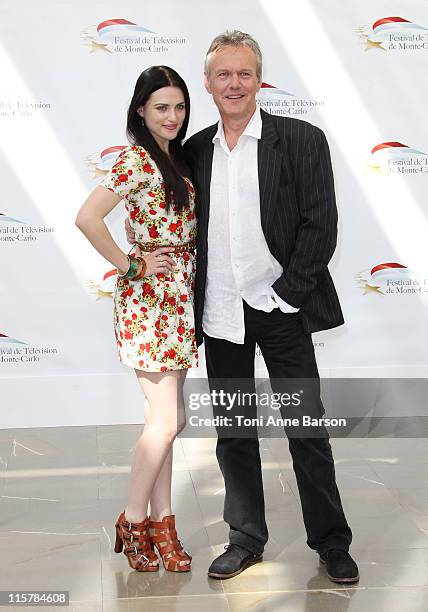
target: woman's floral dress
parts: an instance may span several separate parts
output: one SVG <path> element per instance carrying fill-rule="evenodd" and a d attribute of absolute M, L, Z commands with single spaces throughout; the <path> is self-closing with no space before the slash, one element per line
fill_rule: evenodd
<path fill-rule="evenodd" d="M 198 356 L 195 338 L 193 300 L 195 268 L 195 252 L 185 252 L 180 254 L 169 253 L 176 262 L 178 271 L 165 274 L 150 275 L 141 280 L 133 281 L 118 278 L 114 296 L 114 326 L 119 358 L 125 365 L 141 370 L 156 372 L 198 367 Z M 128 146 L 121 152 L 112 168 L 100 184 L 124 199 L 130 223 L 135 232 L 136 241 L 143 243 L 151 242 L 157 245 L 181 244 L 196 239 L 196 220 L 194 206 L 195 197 L 193 185 L 186 177 L 190 206 L 178 212 L 174 205 L 166 213 L 164 182 L 158 167 L 145 149 L 139 146 Z"/>

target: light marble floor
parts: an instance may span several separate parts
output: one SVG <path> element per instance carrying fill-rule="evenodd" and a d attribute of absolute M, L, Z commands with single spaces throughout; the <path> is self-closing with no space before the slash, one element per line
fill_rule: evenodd
<path fill-rule="evenodd" d="M 0 430 L 0 590 L 70 590 L 70 610 L 94 612 L 163 611 L 239 612 L 249 610 L 260 612 L 338 612 L 375 609 L 379 612 L 428 611 L 428 439 L 331 439 L 338 483 L 346 514 L 354 535 L 351 551 L 360 568 L 360 582 L 352 588 L 333 584 L 328 580 L 316 554 L 307 547 L 296 484 L 286 439 L 261 439 L 267 518 L 270 534 L 263 561 L 235 578 L 224 581 L 209 580 L 206 573 L 211 560 L 224 549 L 228 531 L 222 519 L 223 481 L 215 459 L 215 439 L 180 439 L 175 442 L 173 492 L 179 537 L 193 556 L 192 573 L 180 575 L 161 571 L 150 575 L 131 571 L 123 555 L 116 555 L 112 549 L 115 519 L 124 506 L 132 449 L 142 428 L 136 425 Z"/>

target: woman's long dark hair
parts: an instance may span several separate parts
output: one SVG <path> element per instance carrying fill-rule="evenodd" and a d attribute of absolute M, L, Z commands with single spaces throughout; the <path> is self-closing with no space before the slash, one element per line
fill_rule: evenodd
<path fill-rule="evenodd" d="M 162 175 L 165 185 L 165 193 L 166 211 L 172 203 L 180 210 L 189 204 L 189 198 L 187 186 L 183 176 L 190 176 L 189 169 L 185 162 L 181 144 L 186 134 L 189 121 L 190 101 L 188 90 L 184 81 L 176 71 L 167 66 L 152 66 L 143 71 L 138 78 L 128 111 L 127 120 L 127 135 L 132 144 L 144 147 L 156 163 Z M 176 137 L 169 144 L 170 157 L 164 153 L 145 124 L 143 125 L 141 117 L 136 110 L 145 104 L 151 95 L 157 90 L 169 86 L 178 87 L 182 92 L 184 97 L 186 114 L 182 125 Z"/>

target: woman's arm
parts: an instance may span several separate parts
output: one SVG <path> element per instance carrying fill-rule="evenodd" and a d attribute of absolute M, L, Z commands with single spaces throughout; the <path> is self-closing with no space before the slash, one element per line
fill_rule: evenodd
<path fill-rule="evenodd" d="M 102 186 L 97 186 L 88 197 L 79 211 L 75 223 L 97 251 L 118 269 L 119 274 L 123 274 L 128 270 L 129 264 L 127 255 L 122 251 L 114 241 L 104 221 L 104 219 L 115 207 L 121 201 L 121 197 Z"/>

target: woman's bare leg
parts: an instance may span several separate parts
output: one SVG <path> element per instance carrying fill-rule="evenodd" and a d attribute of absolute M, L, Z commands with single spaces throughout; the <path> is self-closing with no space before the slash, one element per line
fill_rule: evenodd
<path fill-rule="evenodd" d="M 173 447 L 172 446 L 162 466 L 161 470 L 152 490 L 150 497 L 150 518 L 155 521 L 161 521 L 164 516 L 168 516 L 172 514 L 171 499 L 172 470 L 173 456 Z M 151 409 L 148 401 L 146 402 L 144 414 L 146 423 L 150 420 Z"/>
<path fill-rule="evenodd" d="M 185 417 L 182 389 L 187 370 L 179 370 L 162 373 L 150 373 L 136 370 L 138 379 L 150 406 L 146 413 L 146 421 L 143 433 L 138 441 L 134 451 L 129 486 L 128 503 L 125 512 L 126 519 L 132 522 L 141 522 L 147 515 L 148 503 L 153 494 L 156 482 L 161 477 L 154 499 L 155 505 L 154 511 L 163 511 L 159 506 L 168 505 L 170 511 L 170 497 L 172 454 L 172 444 L 177 434 L 184 427 Z M 169 493 L 165 493 L 168 484 Z M 165 470 L 161 473 L 165 463 Z"/>

